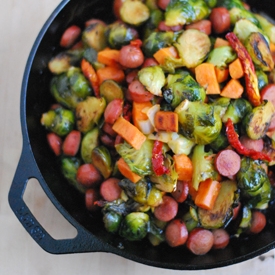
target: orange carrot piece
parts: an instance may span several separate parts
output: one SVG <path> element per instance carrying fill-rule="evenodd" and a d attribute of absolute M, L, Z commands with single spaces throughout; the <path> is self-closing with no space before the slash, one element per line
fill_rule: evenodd
<path fill-rule="evenodd" d="M 98 52 L 97 57 L 97 61 L 108 66 L 119 68 L 121 68 L 122 67 L 119 62 L 119 59 L 120 51 L 118 50 L 106 48 L 106 49 L 103 50 Z"/>
<path fill-rule="evenodd" d="M 188 181 L 189 193 L 189 194 L 194 202 L 195 200 L 195 199 L 197 195 L 198 192 L 194 187 L 192 183 L 192 181 Z"/>
<path fill-rule="evenodd" d="M 166 58 L 170 57 L 175 58 L 179 58 L 178 53 L 175 47 L 173 46 L 169 46 L 171 47 L 167 47 L 159 49 L 153 56 L 157 61 L 158 63 L 162 65 L 166 63 L 165 62 Z"/>
<path fill-rule="evenodd" d="M 124 70 L 109 66 L 105 66 L 107 67 L 100 68 L 97 70 L 97 74 L 99 83 L 99 85 L 104 81 L 110 79 L 115 81 L 119 83 L 123 82 L 125 79 L 125 77 Z"/>
<path fill-rule="evenodd" d="M 200 183 L 199 187 L 198 192 L 195 199 L 195 204 L 199 207 L 209 210 L 213 209 L 215 202 L 219 193 L 219 191 L 221 187 L 221 183 L 217 181 L 213 180 L 209 178 L 209 179 L 206 180 Z"/>
<path fill-rule="evenodd" d="M 171 132 L 178 132 L 178 114 L 174 112 L 170 111 L 158 111 L 155 115 L 154 121 L 155 123 L 155 127 L 157 130 Z"/>
<path fill-rule="evenodd" d="M 185 154 L 179 154 L 173 156 L 175 167 L 175 169 L 178 175 L 178 180 L 186 181 L 190 181 L 192 180 L 193 168 L 192 162 L 190 158 Z"/>
<path fill-rule="evenodd" d="M 270 49 L 271 53 L 275 53 L 275 43 L 270 42 Z"/>
<path fill-rule="evenodd" d="M 84 75 L 88 80 L 94 91 L 95 96 L 98 97 L 99 97 L 99 81 L 98 76 L 94 68 L 93 67 L 87 60 L 83 59 L 82 58 L 81 65 L 81 69 Z"/>
<path fill-rule="evenodd" d="M 221 83 L 227 80 L 229 75 L 229 69 L 225 68 L 221 69 L 222 68 L 215 67 L 215 71 L 218 83 Z"/>
<path fill-rule="evenodd" d="M 113 130 L 125 140 L 133 147 L 138 150 L 140 149 L 142 145 L 145 141 L 146 140 L 146 136 L 135 126 L 131 123 L 122 117 L 119 117 L 114 124 L 112 128 Z"/>
<path fill-rule="evenodd" d="M 153 106 L 151 102 L 144 102 L 140 103 L 133 101 L 132 110 L 132 116 L 133 124 L 137 127 L 139 128 L 139 121 L 147 120 L 148 118 L 148 116 L 142 111 L 146 108 L 151 108 Z"/>
<path fill-rule="evenodd" d="M 206 94 L 220 94 L 220 90 L 219 83 L 218 83 L 215 71 L 215 67 L 213 64 L 209 63 L 202 63 L 195 68 L 195 76 L 197 81 L 200 85 L 206 89 Z"/>
<path fill-rule="evenodd" d="M 215 41 L 214 45 L 214 49 L 215 48 L 226 46 L 230 46 L 229 42 L 226 40 L 218 37 Z"/>
<path fill-rule="evenodd" d="M 239 80 L 235 79 L 231 79 L 225 86 L 222 90 L 220 95 L 224 97 L 226 97 L 234 99 L 240 98 L 242 94 L 244 91 L 244 89 Z"/>
<path fill-rule="evenodd" d="M 117 161 L 117 165 L 118 169 L 122 175 L 130 180 L 134 183 L 138 182 L 141 178 L 140 176 L 133 172 L 131 170 L 129 166 L 124 160 L 125 159 L 121 158 Z"/>
<path fill-rule="evenodd" d="M 229 64 L 229 73 L 231 77 L 231 78 L 235 79 L 239 79 L 244 76 L 244 73 L 242 65 L 239 58 L 235 59 L 234 61 Z"/>

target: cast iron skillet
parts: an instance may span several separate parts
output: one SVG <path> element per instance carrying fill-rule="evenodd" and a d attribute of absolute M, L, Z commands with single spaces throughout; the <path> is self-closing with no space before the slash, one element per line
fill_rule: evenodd
<path fill-rule="evenodd" d="M 52 101 L 49 91 L 49 83 L 51 76 L 47 68 L 47 61 L 61 50 L 57 46 L 62 33 L 67 27 L 73 24 L 83 26 L 85 21 L 93 17 L 109 22 L 113 21 L 111 0 L 63 0 L 51 15 L 40 32 L 31 51 L 26 67 L 22 84 L 21 99 L 21 120 L 23 139 L 23 145 L 22 154 L 9 192 L 9 203 L 16 216 L 34 240 L 45 250 L 51 253 L 58 254 L 88 252 L 109 252 L 146 265 L 170 269 L 189 270 L 209 269 L 238 263 L 257 256 L 270 250 L 275 247 L 275 215 L 267 217 L 268 223 L 265 229 L 261 234 L 247 238 L 233 239 L 228 247 L 222 251 L 213 251 L 203 256 L 196 256 L 188 252 L 186 248 L 171 248 L 164 244 L 157 247 L 153 247 L 145 241 L 141 242 L 127 242 L 106 232 L 100 218 L 89 214 L 84 205 L 84 198 L 71 187 L 67 183 L 60 174 L 56 159 L 49 149 L 46 140 L 46 132 L 40 124 L 41 114 L 47 111 Z M 32 178 L 37 178 L 48 197 L 64 217 L 77 229 L 78 233 L 74 239 L 55 240 L 44 230 L 30 211 L 23 200 L 23 196 L 27 181 Z M 275 14 L 275 7 L 272 0 L 248 1 L 251 6 L 264 11 L 271 16 Z"/>

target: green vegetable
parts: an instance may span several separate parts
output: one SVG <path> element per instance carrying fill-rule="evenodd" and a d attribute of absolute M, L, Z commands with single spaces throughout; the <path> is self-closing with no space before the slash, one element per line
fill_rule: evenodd
<path fill-rule="evenodd" d="M 179 78 L 174 82 L 170 84 L 167 85 L 163 90 L 163 96 L 166 101 L 174 108 L 176 108 L 183 100 L 187 99 L 190 101 L 205 101 L 206 95 L 205 89 L 201 87 L 190 74 L 186 76 L 181 78 Z"/>
<path fill-rule="evenodd" d="M 150 220 L 148 230 L 148 234 L 147 236 L 150 242 L 153 246 L 156 246 L 165 241 L 165 237 L 164 230 L 167 223 L 156 219 L 157 218 L 151 217 L 150 216 Z"/>
<path fill-rule="evenodd" d="M 169 147 L 173 152 L 175 154 L 184 154 L 188 155 L 192 152 L 191 151 L 195 144 L 194 142 L 180 134 L 177 134 L 176 137 L 171 140 L 167 143 Z"/>
<path fill-rule="evenodd" d="M 275 43 L 275 27 L 267 18 L 262 16 L 259 14 L 255 14 L 256 17 L 260 23 L 261 27 L 263 30 L 264 34 L 268 36 L 268 37 L 272 43 Z"/>
<path fill-rule="evenodd" d="M 84 162 L 87 163 L 91 163 L 92 161 L 92 153 L 93 149 L 99 145 L 99 129 L 97 126 L 90 131 L 86 133 L 82 139 L 81 144 L 81 156 Z"/>
<path fill-rule="evenodd" d="M 163 21 L 163 16 L 164 18 L 163 12 L 159 9 L 155 9 L 150 12 L 150 16 L 149 18 L 144 25 L 143 32 L 143 39 L 145 39 L 151 35 L 151 33 L 157 29 L 160 22 Z"/>
<path fill-rule="evenodd" d="M 130 43 L 130 41 L 134 40 L 138 38 L 138 34 L 136 30 L 133 28 L 122 22 L 117 21 L 107 26 L 106 29 L 105 35 L 107 38 L 107 42 L 110 47 L 116 49 L 120 49 L 121 47 Z"/>
<path fill-rule="evenodd" d="M 71 110 L 68 110 L 62 107 L 58 107 L 60 108 L 52 109 L 42 115 L 41 119 L 41 123 L 46 129 L 55 133 L 60 136 L 64 136 L 68 134 L 73 128 L 75 123 L 75 119 L 74 114 Z"/>
<path fill-rule="evenodd" d="M 118 232 L 122 219 L 122 215 L 117 213 L 113 211 L 109 211 L 111 212 L 106 212 L 103 216 L 103 221 L 105 229 L 109 232 L 114 233 Z"/>
<path fill-rule="evenodd" d="M 271 189 L 270 182 L 268 176 L 266 172 L 262 166 L 262 162 L 257 160 L 253 160 L 250 158 L 244 157 L 241 161 L 241 167 L 237 175 L 237 179 L 238 187 L 240 188 L 242 197 L 246 201 L 246 205 L 250 205 L 250 207 L 257 208 L 265 208 L 270 200 L 271 196 Z"/>
<path fill-rule="evenodd" d="M 252 105 L 247 100 L 243 98 L 238 98 L 240 99 L 231 100 L 231 101 L 225 113 L 222 117 L 222 120 L 225 124 L 227 122 L 228 118 L 230 118 L 234 124 L 238 123 L 242 121 L 246 115 L 252 111 Z"/>
<path fill-rule="evenodd" d="M 121 86 L 113 80 L 109 79 L 104 81 L 103 81 L 101 85 L 100 86 L 100 96 L 104 97 L 106 101 L 107 105 L 110 102 L 115 99 L 124 99 L 124 94 Z"/>
<path fill-rule="evenodd" d="M 227 180 L 221 182 L 221 188 L 219 192 L 218 196 L 215 202 L 213 209 L 209 210 L 198 208 L 198 216 L 200 224 L 204 228 L 211 229 L 215 229 L 228 226 L 227 225 L 231 220 L 233 216 L 233 207 L 235 200 L 235 193 L 237 190 L 237 184 L 233 181 Z"/>
<path fill-rule="evenodd" d="M 193 150 L 192 158 L 191 158 L 193 166 L 192 186 L 193 186 L 195 190 L 198 190 L 199 184 L 200 182 L 205 180 L 209 178 L 215 179 L 217 178 L 218 174 L 214 166 L 214 160 L 212 156 L 213 156 L 213 152 L 211 150 L 207 152 L 205 150 L 205 146 L 203 145 L 196 145 Z"/>
<path fill-rule="evenodd" d="M 207 62 L 212 64 L 219 68 L 227 68 L 229 63 L 230 63 L 235 60 L 237 56 L 234 50 L 229 46 L 224 46 L 222 47 L 214 48 L 209 54 L 207 61 Z"/>
<path fill-rule="evenodd" d="M 258 69 L 257 68 L 256 73 L 258 80 L 258 84 L 259 90 L 260 90 L 269 83 L 268 77 L 266 73 L 263 71 Z"/>
<path fill-rule="evenodd" d="M 205 1 L 209 8 L 214 8 L 217 4 L 217 0 L 205 0 Z"/>
<path fill-rule="evenodd" d="M 51 83 L 51 92 L 56 101 L 66 107 L 71 109 L 75 109 L 76 105 L 87 98 L 87 96 L 91 95 L 91 89 L 89 83 L 81 72 L 79 68 L 74 67 L 70 67 L 66 72 L 60 75 L 53 77 Z"/>
<path fill-rule="evenodd" d="M 138 241 L 146 237 L 148 230 L 149 218 L 148 214 L 141 212 L 132 212 L 125 217 L 122 222 L 119 231 L 119 235 L 130 241 Z"/>
<path fill-rule="evenodd" d="M 194 219 L 189 211 L 182 217 L 182 219 L 184 222 L 187 228 L 188 232 L 190 232 L 195 228 L 198 226 L 198 221 Z"/>
<path fill-rule="evenodd" d="M 153 145 L 153 141 L 147 139 L 143 144 L 142 147 L 138 150 L 135 149 L 126 142 L 118 144 L 115 146 L 116 150 L 118 153 L 124 160 L 129 166 L 132 171 L 137 174 L 141 176 L 144 176 L 152 174 L 152 164 L 151 164 Z"/>
<path fill-rule="evenodd" d="M 258 20 L 253 13 L 245 9 L 244 7 L 240 8 L 235 7 L 229 10 L 231 25 L 235 25 L 238 20 L 242 19 L 246 19 L 248 20 L 258 27 L 260 27 L 260 24 Z"/>
<path fill-rule="evenodd" d="M 162 192 L 153 185 L 152 182 L 147 179 L 142 178 L 144 179 L 142 179 L 136 183 L 134 183 L 127 179 L 123 179 L 119 182 L 119 186 L 124 190 L 128 197 L 132 198 L 135 201 L 141 204 L 146 206 L 155 207 L 159 205 L 162 201 Z"/>
<path fill-rule="evenodd" d="M 143 42 L 142 49 L 146 57 L 153 57 L 154 53 L 156 53 L 159 49 L 170 46 L 175 42 L 177 36 L 171 31 L 161 32 L 153 31 Z"/>
<path fill-rule="evenodd" d="M 161 90 L 162 88 L 165 84 L 165 75 L 161 67 L 157 66 L 149 66 L 151 67 L 146 67 L 139 70 L 138 74 L 138 78 L 140 82 L 144 85 L 149 92 L 157 96 L 162 96 L 162 92 Z"/>
<path fill-rule="evenodd" d="M 218 136 L 222 128 L 222 122 L 220 116 L 214 111 L 214 107 L 203 102 L 198 101 L 192 102 L 185 100 L 174 110 L 178 115 L 180 126 L 180 132 L 186 137 L 193 141 L 197 144 L 208 144 L 215 140 Z"/>
<path fill-rule="evenodd" d="M 177 40 L 177 42 L 173 44 L 177 49 L 182 60 L 183 66 L 187 67 L 188 68 L 193 68 L 202 63 L 205 59 L 210 51 L 211 47 L 211 43 L 210 39 L 208 35 L 198 30 L 194 29 L 188 29 L 182 33 Z"/>
<path fill-rule="evenodd" d="M 217 6 L 222 6 L 228 9 L 229 10 L 235 7 L 240 9 L 244 9 L 244 7 L 241 0 L 217 0 Z"/>
<path fill-rule="evenodd" d="M 210 14 L 210 10 L 208 6 L 205 1 L 201 0 L 171 0 L 166 9 L 165 14 L 165 24 L 168 26 L 172 26 L 183 25 L 198 21 L 205 18 Z"/>
<path fill-rule="evenodd" d="M 246 134 L 252 139 L 258 139 L 263 138 L 268 129 L 270 123 L 275 111 L 274 106 L 271 102 L 272 101 L 265 101 L 259 106 L 255 107 L 248 113 L 246 115 L 242 122 L 243 126 L 246 130 Z"/>
<path fill-rule="evenodd" d="M 271 71 L 274 67 L 274 63 L 270 50 L 269 45 L 265 38 L 262 34 L 258 32 L 254 32 L 249 35 L 246 39 L 244 43 L 247 50 L 252 59 L 252 60 L 256 66 L 264 71 Z"/>

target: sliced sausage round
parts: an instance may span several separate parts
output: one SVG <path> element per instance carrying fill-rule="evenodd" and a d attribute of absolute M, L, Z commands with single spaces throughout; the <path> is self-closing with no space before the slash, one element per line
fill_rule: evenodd
<path fill-rule="evenodd" d="M 219 34 L 223 33 L 229 29 L 230 27 L 231 22 L 230 21 L 230 15 L 228 10 L 224 7 L 215 7 L 217 8 L 213 8 L 209 17 L 210 20 L 212 24 L 212 28 L 215 33 Z"/>
<path fill-rule="evenodd" d="M 119 117 L 122 114 L 123 110 L 123 100 L 117 98 L 108 103 L 108 104 L 104 112 L 104 116 L 105 122 L 110 124 L 114 124 L 114 123 Z"/>
<path fill-rule="evenodd" d="M 169 246 L 174 247 L 178 246 L 183 245 L 185 244 L 188 238 L 188 231 L 184 222 L 180 219 L 177 219 L 170 221 L 165 230 L 165 239 Z"/>
<path fill-rule="evenodd" d="M 222 249 L 226 247 L 229 243 L 230 239 L 230 237 L 228 233 L 225 229 L 220 228 L 212 231 L 214 238 L 213 249 Z"/>
<path fill-rule="evenodd" d="M 129 84 L 128 89 L 132 100 L 139 103 L 151 101 L 153 99 L 154 95 L 145 89 L 145 88 L 139 80 L 135 80 Z"/>
<path fill-rule="evenodd" d="M 160 220 L 166 222 L 170 221 L 175 218 L 176 214 L 177 216 L 178 208 L 178 204 L 175 200 L 175 199 L 169 196 L 165 195 L 164 194 L 162 203 L 155 208 L 154 213 L 155 217 Z"/>
<path fill-rule="evenodd" d="M 104 200 L 109 201 L 113 201 L 120 198 L 120 197 L 122 190 L 119 186 L 119 184 L 118 184 L 120 180 L 116 178 L 110 178 L 106 180 L 100 185 L 100 194 L 103 198 Z"/>
<path fill-rule="evenodd" d="M 240 137 L 240 141 L 244 147 L 246 147 L 248 149 L 252 149 L 256 151 L 260 152 L 262 151 L 264 147 L 264 143 L 263 139 L 254 140 L 245 135 Z"/>
<path fill-rule="evenodd" d="M 101 174 L 100 173 L 95 167 L 93 164 L 91 164 L 85 163 L 87 164 L 83 164 L 78 168 L 76 176 L 76 181 L 87 188 L 93 187 L 98 185 L 101 182 L 102 178 Z"/>
<path fill-rule="evenodd" d="M 189 191 L 189 186 L 188 182 L 184 181 L 178 181 L 177 184 L 175 191 L 174 190 L 171 194 L 174 199 L 179 203 L 180 203 L 184 202 L 187 198 Z"/>
<path fill-rule="evenodd" d="M 263 230 L 266 225 L 266 219 L 265 215 L 261 212 L 257 210 L 256 210 L 252 212 L 252 216 L 251 225 L 249 229 L 249 232 L 254 234 L 258 234 L 259 233 Z"/>
<path fill-rule="evenodd" d="M 99 191 L 95 189 L 87 189 L 85 193 L 85 203 L 87 210 L 93 212 L 101 208 L 98 206 L 95 204 L 96 202 L 100 198 Z"/>

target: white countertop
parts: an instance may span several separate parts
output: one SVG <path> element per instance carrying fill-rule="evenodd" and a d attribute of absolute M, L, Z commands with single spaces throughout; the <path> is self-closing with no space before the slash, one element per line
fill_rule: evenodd
<path fill-rule="evenodd" d="M 19 109 L 21 83 L 26 62 L 33 43 L 40 29 L 50 14 L 60 2 L 59 0 L 0 0 L 0 81 L 0 110 L 1 116 L 0 148 L 1 152 L 0 179 L 0 202 L 0 274 L 6 275 L 45 274 L 49 275 L 62 274 L 105 274 L 130 274 L 134 275 L 141 274 L 173 274 L 182 272 L 150 267 L 127 260 L 115 255 L 104 253 L 92 253 L 65 255 L 51 255 L 40 248 L 24 229 L 15 216 L 8 203 L 8 193 L 20 155 L 22 143 Z M 23 197 L 35 216 L 54 238 L 65 238 L 72 237 L 75 231 L 60 215 L 52 205 L 36 182 L 31 180 Z M 202 271 L 186 271 L 181 273 L 187 274 L 226 275 L 224 274 L 245 275 L 263 274 L 270 275 L 275 273 L 274 249 L 261 256 L 245 262 L 224 268 Z"/>

